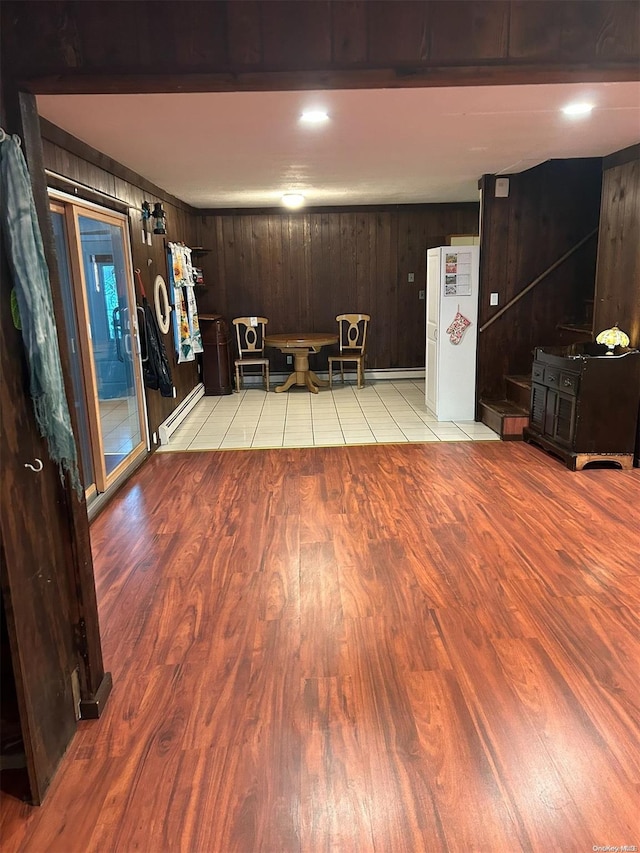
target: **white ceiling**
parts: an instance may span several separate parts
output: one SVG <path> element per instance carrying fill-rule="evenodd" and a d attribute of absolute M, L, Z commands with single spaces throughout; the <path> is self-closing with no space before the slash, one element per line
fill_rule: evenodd
<path fill-rule="evenodd" d="M 518 173 L 548 159 L 603 156 L 640 141 L 640 82 L 406 89 L 120 95 L 38 96 L 38 108 L 43 117 L 197 208 L 258 207 L 278 205 L 284 191 L 303 192 L 309 206 L 474 201 L 478 199 L 477 182 L 482 174 Z M 590 100 L 596 108 L 586 117 L 569 119 L 560 112 L 561 107 L 577 100 Z M 303 109 L 326 108 L 331 120 L 322 125 L 308 126 L 298 122 Z"/>

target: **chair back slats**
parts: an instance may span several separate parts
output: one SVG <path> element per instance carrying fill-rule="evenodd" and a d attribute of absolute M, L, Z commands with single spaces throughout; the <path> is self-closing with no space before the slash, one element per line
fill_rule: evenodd
<path fill-rule="evenodd" d="M 340 352 L 357 352 L 364 353 L 365 349 L 368 325 L 371 316 L 367 314 L 341 314 L 336 317 L 339 327 L 339 340 Z"/>
<path fill-rule="evenodd" d="M 239 317 L 233 319 L 232 322 L 236 328 L 236 332 L 238 351 L 240 358 L 261 355 L 264 353 L 264 347 L 265 327 L 269 319 L 262 317 Z"/>
<path fill-rule="evenodd" d="M 269 359 L 264 356 L 264 347 L 265 329 L 268 319 L 264 317 L 247 317 L 236 317 L 232 321 L 236 329 L 236 335 L 239 358 L 235 359 L 236 391 L 240 391 L 242 387 L 245 367 L 260 366 L 265 386 L 265 390 L 269 392 Z"/>

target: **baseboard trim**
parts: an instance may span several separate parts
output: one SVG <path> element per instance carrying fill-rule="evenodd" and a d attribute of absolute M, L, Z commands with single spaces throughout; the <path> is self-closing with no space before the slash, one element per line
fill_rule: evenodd
<path fill-rule="evenodd" d="M 397 368 L 365 370 L 365 385 L 368 380 L 397 380 L 404 379 L 425 380 L 425 367 L 421 368 Z M 251 375 L 244 375 L 243 387 L 264 387 L 261 374 Z M 271 386 L 281 384 L 289 377 L 290 373 L 270 373 Z M 357 375 L 355 370 L 345 370 L 345 376 L 352 382 L 357 382 Z M 328 380 L 328 371 L 316 371 L 316 375 L 323 379 Z M 339 373 L 334 372 L 334 382 L 340 383 Z"/>
<path fill-rule="evenodd" d="M 171 434 L 177 429 L 204 394 L 205 390 L 203 383 L 199 383 L 185 398 L 181 403 L 158 428 L 158 433 L 160 445 L 165 445 L 169 443 Z"/>

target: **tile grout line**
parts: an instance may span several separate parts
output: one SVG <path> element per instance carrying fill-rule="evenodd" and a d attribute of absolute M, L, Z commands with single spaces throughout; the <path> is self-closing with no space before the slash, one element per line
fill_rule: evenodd
<path fill-rule="evenodd" d="M 255 425 L 248 438 L 242 440 L 242 450 L 257 447 L 324 446 L 320 434 L 325 430 L 334 440 L 327 438 L 328 446 L 349 446 L 346 434 L 366 432 L 366 444 L 384 444 L 395 440 L 383 435 L 387 430 L 396 433 L 395 441 L 414 443 L 425 441 L 442 443 L 444 440 L 423 417 L 421 388 L 415 381 L 403 387 L 391 381 L 386 388 L 386 382 L 379 388 L 375 384 L 370 386 L 370 393 L 365 395 L 358 394 L 351 382 L 343 389 L 328 389 L 331 396 L 321 398 L 288 394 L 282 405 L 266 405 L 271 398 L 265 394 L 257 406 L 258 400 L 247 399 L 248 389 L 242 389 L 240 400 L 232 407 L 226 408 L 221 396 L 208 409 L 208 414 L 184 449 L 202 450 L 231 449 L 222 446 L 235 426 L 242 428 L 243 410 L 251 410 Z M 231 420 L 219 439 L 209 447 L 194 448 L 193 444 L 200 438 L 207 444 L 202 432 L 207 425 L 211 426 L 211 417 L 215 412 Z M 456 435 L 454 440 L 465 441 L 481 440 L 483 436 L 474 437 L 475 430 L 466 430 L 453 421 L 448 430 Z M 286 440 L 287 431 L 299 431 L 310 435 L 308 439 L 289 445 Z M 379 428 L 369 420 L 378 412 L 387 422 Z M 403 428 L 398 420 L 401 416 L 416 421 Z M 412 438 L 406 433 L 416 429 L 424 433 L 418 438 Z M 261 432 L 271 433 L 274 439 L 258 439 Z M 402 415 L 394 413 L 393 402 L 402 406 Z M 356 422 L 344 423 L 343 418 L 355 417 Z M 367 402 L 373 404 L 373 411 L 367 412 Z M 295 416 L 301 423 L 297 424 L 290 419 Z M 324 427 L 327 418 L 332 426 Z M 375 430 L 383 434 L 379 439 L 376 435 Z"/>

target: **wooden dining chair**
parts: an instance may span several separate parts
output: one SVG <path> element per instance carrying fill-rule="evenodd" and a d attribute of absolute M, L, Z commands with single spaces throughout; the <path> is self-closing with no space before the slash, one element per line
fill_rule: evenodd
<path fill-rule="evenodd" d="M 264 356 L 264 347 L 265 329 L 268 319 L 263 317 L 247 317 L 234 318 L 232 322 L 236 329 L 238 357 L 234 360 L 236 381 L 236 390 L 240 392 L 244 378 L 244 367 L 249 366 L 260 366 L 266 391 L 269 391 L 270 384 L 269 373 L 270 362 L 268 358 Z"/>
<path fill-rule="evenodd" d="M 344 385 L 344 363 L 355 362 L 357 374 L 357 388 L 363 388 L 365 373 L 364 369 L 365 353 L 368 325 L 371 318 L 369 314 L 341 314 L 336 317 L 339 327 L 339 354 L 329 356 L 328 360 L 329 374 L 329 387 L 332 388 L 333 363 L 340 363 L 341 380 Z"/>

